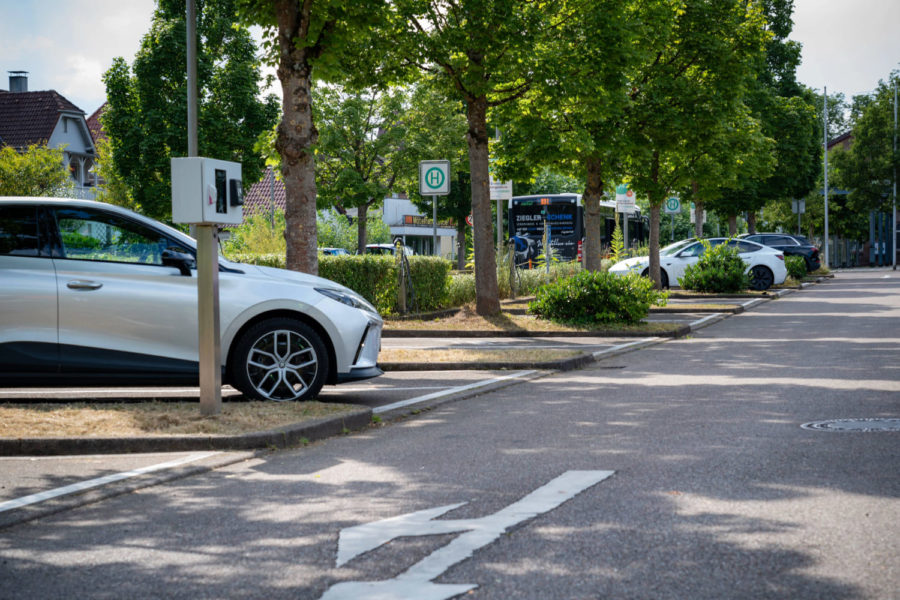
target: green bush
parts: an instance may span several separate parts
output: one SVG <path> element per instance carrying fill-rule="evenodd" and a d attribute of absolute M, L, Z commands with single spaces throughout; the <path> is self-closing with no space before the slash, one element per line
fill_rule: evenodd
<path fill-rule="evenodd" d="M 647 316 L 652 305 L 664 306 L 666 302 L 667 292 L 654 290 L 651 280 L 632 273 L 620 277 L 606 272 L 582 271 L 573 276 L 547 284 L 537 290 L 536 297 L 529 305 L 529 310 L 536 315 L 566 324 L 588 326 L 609 323 L 638 323 Z"/>
<path fill-rule="evenodd" d="M 372 303 L 381 314 L 392 314 L 398 312 L 399 267 L 395 257 L 387 255 L 360 255 L 329 256 L 319 255 L 319 276 L 334 281 L 355 291 Z M 428 256 L 409 256 L 411 283 L 416 309 L 420 311 L 434 310 L 445 306 L 448 290 L 450 262 L 444 259 Z M 237 262 L 280 268 L 285 268 L 285 256 L 281 254 L 245 254 L 232 254 L 231 259 Z"/>
<path fill-rule="evenodd" d="M 687 266 L 683 276 L 678 282 L 683 289 L 705 292 L 736 292 L 749 288 L 750 284 L 749 278 L 745 272 L 747 267 L 743 260 L 739 256 L 736 248 L 731 247 L 724 243 L 711 248 L 707 241 L 703 239 L 704 251 L 697 263 Z"/>
<path fill-rule="evenodd" d="M 445 299 L 445 306 L 450 307 L 458 307 L 475 301 L 476 297 L 475 284 L 475 278 L 473 273 L 458 273 L 451 274 L 448 278 L 446 298 Z"/>
<path fill-rule="evenodd" d="M 805 259 L 801 256 L 785 256 L 785 265 L 789 276 L 798 281 L 802 280 L 806 276 L 807 272 Z"/>

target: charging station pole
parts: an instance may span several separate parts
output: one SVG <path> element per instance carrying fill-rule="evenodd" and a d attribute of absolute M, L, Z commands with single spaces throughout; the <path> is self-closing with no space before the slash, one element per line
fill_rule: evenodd
<path fill-rule="evenodd" d="M 204 417 L 221 414 L 221 391 L 220 340 L 217 224 L 197 224 L 195 228 L 197 247 L 198 336 L 200 400 L 200 412 Z M 197 66 L 196 47 L 197 41 L 195 0 L 187 0 L 186 19 L 188 147 L 188 157 L 198 157 L 198 137 Z"/>

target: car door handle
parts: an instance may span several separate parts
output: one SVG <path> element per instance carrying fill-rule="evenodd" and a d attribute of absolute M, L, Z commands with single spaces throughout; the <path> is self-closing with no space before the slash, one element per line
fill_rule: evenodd
<path fill-rule="evenodd" d="M 98 282 L 82 280 L 74 280 L 67 283 L 67 287 L 74 290 L 96 290 L 101 288 L 103 284 Z"/>

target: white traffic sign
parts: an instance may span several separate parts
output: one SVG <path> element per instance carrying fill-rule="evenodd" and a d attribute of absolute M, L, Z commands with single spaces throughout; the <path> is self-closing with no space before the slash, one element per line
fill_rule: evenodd
<path fill-rule="evenodd" d="M 459 503 L 410 513 L 396 517 L 344 529 L 340 532 L 336 566 L 341 567 L 361 554 L 375 549 L 396 538 L 465 532 L 392 579 L 380 581 L 338 583 L 327 590 L 320 600 L 357 600 L 363 598 L 376 598 L 384 600 L 402 600 L 412 598 L 419 600 L 446 600 L 476 588 L 478 584 L 437 584 L 431 582 L 454 565 L 471 557 L 475 551 L 492 543 L 511 527 L 554 509 L 583 491 L 610 477 L 615 471 L 568 471 L 518 501 L 495 513 L 481 518 L 451 520 L 433 520 L 438 517 L 465 504 Z"/>
<path fill-rule="evenodd" d="M 450 191 L 450 162 L 447 160 L 432 160 L 428 161 L 420 161 L 419 166 L 419 191 L 421 195 L 425 196 L 448 195 Z"/>
<path fill-rule="evenodd" d="M 623 213 L 632 213 L 636 212 L 635 197 L 633 190 L 629 189 L 627 184 L 621 184 L 616 187 L 616 212 Z"/>
<path fill-rule="evenodd" d="M 513 184 L 512 180 L 506 181 L 496 181 L 491 174 L 489 177 L 490 200 L 510 200 L 512 197 L 512 191 Z"/>
<path fill-rule="evenodd" d="M 669 197 L 664 204 L 665 214 L 680 214 L 681 210 L 681 206 L 680 199 L 676 197 Z"/>

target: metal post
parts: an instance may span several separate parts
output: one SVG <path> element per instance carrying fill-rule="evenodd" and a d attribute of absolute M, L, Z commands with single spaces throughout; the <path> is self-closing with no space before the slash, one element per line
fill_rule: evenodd
<path fill-rule="evenodd" d="M 830 268 L 829 251 L 829 238 L 828 205 L 828 126 L 827 103 L 827 85 L 823 91 L 823 106 L 824 128 L 824 223 L 824 248 L 825 264 L 826 268 Z"/>
<path fill-rule="evenodd" d="M 670 241 L 674 242 L 674 214 L 670 214 Z"/>
<path fill-rule="evenodd" d="M 498 198 L 497 203 L 497 248 L 499 251 L 502 247 L 503 234 L 502 227 L 502 200 Z"/>
<path fill-rule="evenodd" d="M 894 124 L 893 147 L 893 191 L 892 214 L 892 224 L 891 228 L 892 234 L 892 269 L 897 270 L 897 210 L 896 206 L 897 200 L 897 162 L 898 158 L 897 151 L 897 126 L 898 120 L 897 97 L 897 83 L 895 78 L 893 83 L 894 91 Z"/>
<path fill-rule="evenodd" d="M 437 196 L 433 194 L 432 198 L 433 226 L 433 254 L 439 256 L 438 248 L 437 235 L 437 199 L 436 201 Z"/>
<path fill-rule="evenodd" d="M 628 229 L 629 213 L 623 211 L 623 221 L 624 225 L 623 230 L 623 244 L 626 257 L 630 256 L 629 247 Z"/>
<path fill-rule="evenodd" d="M 200 413 L 205 416 L 221 414 L 221 380 L 218 278 L 217 225 L 197 225 L 195 229 L 197 242 L 198 344 L 199 357 Z M 187 0 L 186 25 L 187 79 L 188 157 L 198 156 L 197 81 L 197 41 L 195 0 Z"/>
<path fill-rule="evenodd" d="M 196 14 L 195 0 L 187 0 L 186 25 L 187 78 L 187 99 L 188 157 L 195 157 L 199 155 L 198 144 L 198 123 L 197 108 L 198 104 L 197 83 L 197 36 L 196 25 L 197 21 Z"/>

